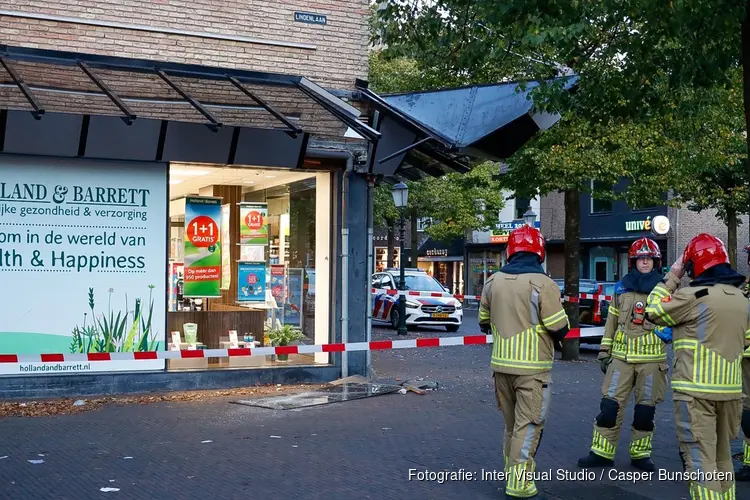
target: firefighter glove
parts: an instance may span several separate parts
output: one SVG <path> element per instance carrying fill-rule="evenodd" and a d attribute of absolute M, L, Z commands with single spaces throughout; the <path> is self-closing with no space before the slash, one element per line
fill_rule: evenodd
<path fill-rule="evenodd" d="M 608 373 L 607 372 L 608 367 L 612 360 L 612 358 L 610 357 L 604 357 L 599 360 L 601 369 L 604 374 Z"/>

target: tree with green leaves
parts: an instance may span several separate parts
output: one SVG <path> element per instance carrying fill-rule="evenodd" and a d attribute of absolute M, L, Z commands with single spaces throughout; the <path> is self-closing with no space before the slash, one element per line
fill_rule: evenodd
<path fill-rule="evenodd" d="M 746 13 L 750 0 L 687 1 L 633 0 L 552 0 L 541 2 L 510 0 L 500 3 L 488 0 L 444 0 L 428 2 L 379 1 L 374 27 L 375 39 L 385 45 L 387 57 L 412 57 L 427 75 L 443 73 L 455 83 L 488 83 L 510 79 L 535 80 L 542 83 L 531 92 L 535 107 L 541 110 L 563 112 L 564 120 L 513 159 L 508 179 L 514 186 L 565 191 L 566 219 L 566 295 L 578 296 L 579 223 L 577 218 L 580 192 L 592 178 L 613 183 L 622 176 L 634 182 L 626 193 L 615 193 L 638 207 L 660 187 L 670 187 L 663 163 L 674 151 L 651 126 L 674 110 L 674 93 L 687 87 L 713 87 L 730 81 L 732 70 L 740 66 L 743 54 L 750 54 L 750 22 Z M 559 76 L 575 72 L 579 77 L 575 92 L 568 92 Z M 578 354 L 578 341 L 565 341 L 563 359 L 575 359 Z M 750 85 L 744 87 L 745 129 L 750 121 Z M 578 310 L 576 303 L 565 303 L 573 327 L 577 322 Z M 644 180 L 654 191 L 634 188 Z M 743 79 L 749 81 L 750 67 L 743 65 Z M 596 196 L 610 196 L 606 189 Z"/>

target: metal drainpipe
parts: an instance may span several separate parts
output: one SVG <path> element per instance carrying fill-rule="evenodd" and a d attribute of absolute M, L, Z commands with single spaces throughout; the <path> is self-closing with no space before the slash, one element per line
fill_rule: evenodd
<path fill-rule="evenodd" d="M 330 159 L 346 159 L 346 169 L 344 174 L 342 183 L 341 242 L 342 247 L 341 258 L 342 293 L 341 306 L 341 327 L 342 343 L 348 343 L 348 325 L 349 321 L 348 314 L 348 282 L 349 274 L 348 270 L 349 250 L 349 234 L 347 218 L 347 210 L 349 191 L 349 178 L 354 169 L 354 157 L 349 151 L 330 151 L 324 150 L 308 149 L 307 155 L 311 157 Z M 348 377 L 348 353 L 345 351 L 341 353 L 341 378 Z"/>
<path fill-rule="evenodd" d="M 367 300 L 366 325 L 366 341 L 370 343 L 372 336 L 372 326 L 373 298 L 370 287 L 371 285 L 371 277 L 373 274 L 374 246 L 373 241 L 374 233 L 373 229 L 374 223 L 374 179 L 370 178 L 368 181 L 367 206 L 368 247 L 367 254 L 367 277 L 368 281 L 367 285 L 368 289 Z M 371 350 L 367 350 L 366 371 L 368 378 L 372 373 Z"/>

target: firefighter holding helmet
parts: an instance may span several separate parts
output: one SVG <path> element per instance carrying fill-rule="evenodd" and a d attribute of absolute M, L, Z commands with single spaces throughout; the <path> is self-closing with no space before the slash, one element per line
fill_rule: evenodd
<path fill-rule="evenodd" d="M 735 499 L 735 487 L 730 442 L 737 438 L 741 424 L 742 402 L 742 373 L 743 355 L 750 346 L 750 312 L 748 302 L 739 289 L 745 278 L 730 267 L 728 254 L 724 243 L 713 235 L 702 233 L 692 239 L 679 259 L 672 265 L 663 282 L 657 285 L 649 296 L 646 317 L 659 325 L 672 326 L 672 335 L 663 335 L 666 341 L 673 341 L 675 362 L 671 382 L 680 455 L 687 473 L 691 499 Z M 684 273 L 692 280 L 687 287 L 679 287 Z"/>
<path fill-rule="evenodd" d="M 629 451 L 632 466 L 645 471 L 655 471 L 651 458 L 655 411 L 658 404 L 664 401 L 667 385 L 666 343 L 655 334 L 656 325 L 645 317 L 646 300 L 653 289 L 662 279 L 661 268 L 661 253 L 657 242 L 645 237 L 635 241 L 629 248 L 630 271 L 616 284 L 613 301 L 609 306 L 607 320 L 598 358 L 605 374 L 599 413 L 595 420 L 592 443 L 589 454 L 577 462 L 580 467 L 596 467 L 613 465 L 624 412 L 632 393 L 636 393 Z"/>
<path fill-rule="evenodd" d="M 554 357 L 554 342 L 562 342 L 569 329 L 568 318 L 562 306 L 559 288 L 545 273 L 542 264 L 545 258 L 545 240 L 537 229 L 527 226 L 523 226 L 510 232 L 507 247 L 508 263 L 490 277 L 483 288 L 479 312 L 479 325 L 483 332 L 493 334 L 493 347 L 491 359 L 497 404 L 504 416 L 505 424 L 504 448 L 505 468 L 508 478 L 505 490 L 506 498 L 538 498 L 538 490 L 530 473 L 535 471 L 535 455 L 539 445 L 550 406 L 551 390 L 550 383 Z"/>

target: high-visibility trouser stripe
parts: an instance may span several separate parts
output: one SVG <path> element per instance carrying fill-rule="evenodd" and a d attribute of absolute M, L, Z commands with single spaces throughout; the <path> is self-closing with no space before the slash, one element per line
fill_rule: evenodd
<path fill-rule="evenodd" d="M 743 447 L 744 447 L 743 464 L 747 466 L 750 466 L 750 443 L 749 445 L 747 441 L 745 441 Z"/>
<path fill-rule="evenodd" d="M 742 384 L 732 385 L 718 385 L 700 384 L 686 381 L 676 380 L 672 380 L 671 386 L 673 390 L 684 391 L 700 392 L 716 394 L 723 394 L 742 395 Z"/>
<path fill-rule="evenodd" d="M 566 317 L 566 315 L 565 310 L 561 310 L 556 313 L 548 317 L 543 319 L 542 322 L 545 326 L 553 325 L 554 324 Z"/>
<path fill-rule="evenodd" d="M 750 358 L 750 347 L 749 347 L 744 351 L 743 356 L 745 358 Z"/>
<path fill-rule="evenodd" d="M 745 333 L 745 338 L 748 340 L 750 340 L 750 329 L 748 329 Z"/>
<path fill-rule="evenodd" d="M 649 436 L 644 437 L 639 440 L 630 443 L 629 451 L 631 458 L 636 459 L 645 458 L 651 456 L 652 448 L 652 435 L 647 435 Z"/>
<path fill-rule="evenodd" d="M 523 498 L 529 498 L 534 496 L 538 493 L 537 488 L 533 480 L 534 464 L 531 460 L 526 462 L 513 466 L 508 469 L 508 479 L 505 491 L 507 495 Z"/>
<path fill-rule="evenodd" d="M 553 361 L 527 361 L 513 360 L 501 358 L 497 358 L 493 356 L 491 359 L 491 364 L 500 367 L 511 368 L 534 369 L 552 369 L 553 365 Z"/>
<path fill-rule="evenodd" d="M 742 356 L 733 361 L 729 361 L 715 352 L 705 347 L 701 344 L 697 344 L 696 348 L 693 353 L 694 357 L 693 364 L 693 375 L 692 379 L 694 383 L 712 386 L 742 386 Z"/>
<path fill-rule="evenodd" d="M 620 312 L 617 308 L 611 305 L 608 308 L 608 313 L 615 316 L 619 316 Z"/>
<path fill-rule="evenodd" d="M 600 456 L 604 458 L 612 460 L 614 458 L 616 450 L 616 445 L 611 443 L 604 438 L 600 433 L 594 430 L 592 442 L 591 451 Z"/>
<path fill-rule="evenodd" d="M 734 487 L 730 490 L 724 493 L 711 490 L 702 485 L 697 482 L 691 482 L 690 492 L 691 500 L 735 500 L 735 496 Z"/>

